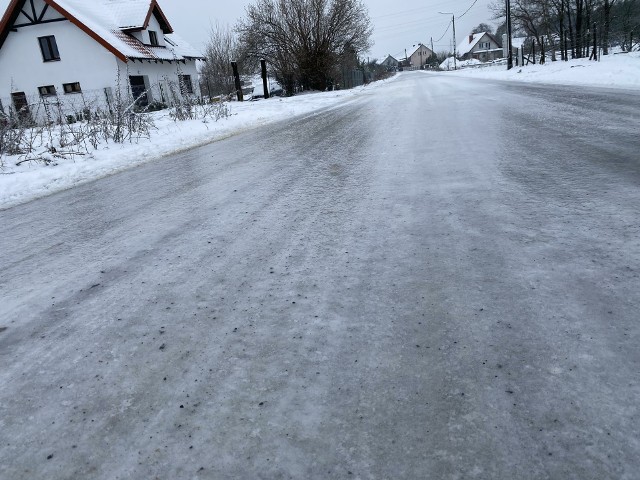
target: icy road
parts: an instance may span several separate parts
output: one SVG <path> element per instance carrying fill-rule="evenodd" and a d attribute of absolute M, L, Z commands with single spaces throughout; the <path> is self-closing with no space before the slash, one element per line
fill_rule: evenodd
<path fill-rule="evenodd" d="M 252 131 L 0 213 L 0 479 L 74 479 L 629 479 L 640 479 L 640 94 L 631 92 L 494 83 L 415 72 L 331 109 Z"/>

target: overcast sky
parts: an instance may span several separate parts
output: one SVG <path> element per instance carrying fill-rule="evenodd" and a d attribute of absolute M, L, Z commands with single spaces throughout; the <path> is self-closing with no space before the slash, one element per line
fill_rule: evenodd
<path fill-rule="evenodd" d="M 404 49 L 420 41 L 428 46 L 432 36 L 435 51 L 448 50 L 452 42 L 452 28 L 448 31 L 440 41 L 436 42 L 444 33 L 450 21 L 450 15 L 440 15 L 438 11 L 456 13 L 456 32 L 458 45 L 474 26 L 482 22 L 489 22 L 491 15 L 487 7 L 491 0 L 478 0 L 464 17 L 459 17 L 473 4 L 473 0 L 364 0 L 374 25 L 373 39 L 375 43 L 369 54 L 372 58 L 384 59 L 386 55 L 401 56 Z M 249 0 L 220 1 L 214 0 L 158 0 L 161 6 L 175 30 L 195 47 L 202 47 L 206 39 L 210 24 L 217 22 L 234 25 L 237 19 L 243 16 L 245 6 L 253 2 Z M 0 6 L 3 13 L 10 0 L 0 0 Z"/>

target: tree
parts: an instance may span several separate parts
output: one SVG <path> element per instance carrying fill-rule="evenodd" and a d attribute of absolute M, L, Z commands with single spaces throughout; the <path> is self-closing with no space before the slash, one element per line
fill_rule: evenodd
<path fill-rule="evenodd" d="M 246 10 L 246 18 L 240 20 L 236 28 L 247 55 L 252 58 L 265 58 L 271 66 L 277 79 L 284 87 L 288 95 L 293 95 L 296 86 L 325 91 L 339 75 L 341 66 L 358 65 L 357 56 L 370 48 L 372 29 L 367 9 L 360 0 L 257 0 L 255 4 L 248 6 Z"/>
<path fill-rule="evenodd" d="M 205 49 L 205 61 L 201 71 L 201 78 L 204 89 L 209 96 L 224 95 L 235 91 L 235 87 L 233 74 L 231 66 L 232 61 L 242 60 L 244 56 L 236 35 L 230 27 L 225 25 L 216 24 L 211 26 L 208 40 Z"/>
<path fill-rule="evenodd" d="M 491 26 L 485 23 L 480 23 L 479 25 L 472 29 L 471 33 L 474 34 L 488 32 L 488 33 L 492 33 L 493 31 Z"/>

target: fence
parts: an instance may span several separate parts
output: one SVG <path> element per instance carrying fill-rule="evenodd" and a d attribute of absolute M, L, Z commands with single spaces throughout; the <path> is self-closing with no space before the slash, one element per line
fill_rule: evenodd
<path fill-rule="evenodd" d="M 364 75 L 362 71 L 353 69 L 355 70 L 343 70 L 342 75 L 342 79 L 341 88 L 348 89 L 364 85 Z"/>

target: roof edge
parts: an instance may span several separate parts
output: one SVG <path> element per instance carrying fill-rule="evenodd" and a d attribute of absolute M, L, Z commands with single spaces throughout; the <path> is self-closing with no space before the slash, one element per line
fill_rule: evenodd
<path fill-rule="evenodd" d="M 0 47 L 1 49 L 8 35 L 10 26 L 16 21 L 19 14 L 19 10 L 20 4 L 27 0 L 12 0 L 9 4 L 0 22 Z"/>
<path fill-rule="evenodd" d="M 61 6 L 54 0 L 43 0 L 48 4 L 75 25 L 88 35 L 95 40 L 112 53 L 119 59 L 127 64 L 127 58 L 125 55 L 99 35 L 86 26 L 86 25 Z"/>
<path fill-rule="evenodd" d="M 163 34 L 169 34 L 174 33 L 174 31 L 165 15 L 159 5 L 157 0 L 152 0 L 151 4 L 143 25 L 143 29 L 147 29 L 152 15 L 155 11 L 158 16 L 159 16 L 160 24 L 163 29 Z"/>

